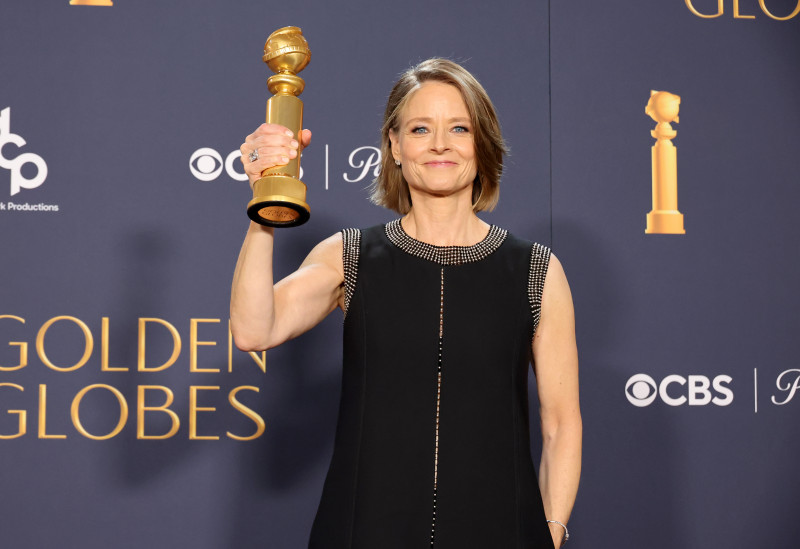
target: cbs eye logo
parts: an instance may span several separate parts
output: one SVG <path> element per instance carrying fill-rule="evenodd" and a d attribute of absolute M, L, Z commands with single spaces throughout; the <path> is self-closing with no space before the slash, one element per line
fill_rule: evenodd
<path fill-rule="evenodd" d="M 224 169 L 231 178 L 238 181 L 247 181 L 247 174 L 234 170 L 234 162 L 240 158 L 241 154 L 238 150 L 231 152 L 224 161 L 221 156 L 216 150 L 206 147 L 195 150 L 190 158 L 189 167 L 192 174 L 198 180 L 207 182 L 217 179 L 221 174 Z"/>
<path fill-rule="evenodd" d="M 228 154 L 224 161 L 219 152 L 212 148 L 206 147 L 198 149 L 191 155 L 189 163 L 189 168 L 193 176 L 200 181 L 208 182 L 217 179 L 221 174 L 224 168 L 229 177 L 237 181 L 247 181 L 248 177 L 244 172 L 240 172 L 235 169 L 235 165 L 239 161 L 241 154 L 240 150 L 235 150 Z M 302 179 L 304 174 L 302 166 L 299 177 Z"/>
<path fill-rule="evenodd" d="M 659 396 L 664 403 L 673 406 L 680 406 L 687 403 L 691 406 L 702 406 L 712 403 L 718 406 L 727 406 L 733 402 L 734 395 L 729 385 L 732 381 L 732 377 L 725 375 L 719 375 L 711 379 L 703 375 L 689 375 L 688 378 L 678 375 L 670 375 L 664 378 L 658 385 L 651 376 L 644 374 L 635 374 L 628 379 L 625 389 L 626 397 L 631 404 L 638 407 L 645 407 L 651 405 Z"/>
<path fill-rule="evenodd" d="M 654 379 L 645 374 L 636 374 L 630 378 L 626 384 L 625 393 L 630 403 L 638 407 L 644 407 L 650 405 L 654 401 L 658 394 L 658 389 Z"/>

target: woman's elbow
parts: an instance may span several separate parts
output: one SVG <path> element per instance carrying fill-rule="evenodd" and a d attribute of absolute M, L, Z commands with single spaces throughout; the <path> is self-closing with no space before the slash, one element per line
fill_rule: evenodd
<path fill-rule="evenodd" d="M 258 334 L 252 333 L 238 327 L 231 321 L 231 333 L 234 344 L 240 351 L 251 352 L 259 352 L 267 350 L 272 347 L 268 338 Z"/>
<path fill-rule="evenodd" d="M 580 439 L 582 436 L 582 420 L 580 411 L 576 410 L 565 413 L 542 415 L 541 428 L 544 441 L 551 441 L 561 438 Z"/>
<path fill-rule="evenodd" d="M 267 350 L 268 346 L 264 344 L 253 339 L 248 339 L 234 336 L 233 340 L 236 347 L 238 350 L 246 352 L 259 352 Z"/>

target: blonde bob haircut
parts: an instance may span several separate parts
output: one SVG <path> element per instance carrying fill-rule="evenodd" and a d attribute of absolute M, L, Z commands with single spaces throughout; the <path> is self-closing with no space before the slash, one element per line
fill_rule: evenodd
<path fill-rule="evenodd" d="M 425 81 L 436 81 L 452 85 L 458 89 L 464 101 L 472 123 L 477 169 L 477 175 L 473 184 L 472 201 L 474 211 L 492 210 L 499 200 L 499 184 L 503 167 L 503 157 L 508 151 L 503 139 L 494 106 L 483 87 L 472 74 L 455 62 L 440 58 L 433 58 L 422 62 L 403 73 L 390 93 L 385 111 L 381 139 L 381 170 L 371 186 L 371 200 L 375 203 L 404 215 L 410 211 L 412 205 L 408 184 L 403 175 L 401 167 L 395 164 L 391 150 L 390 131 L 398 131 L 404 108 L 414 93 Z"/>

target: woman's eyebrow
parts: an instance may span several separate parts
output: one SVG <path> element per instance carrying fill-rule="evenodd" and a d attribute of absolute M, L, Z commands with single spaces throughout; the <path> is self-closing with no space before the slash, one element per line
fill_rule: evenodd
<path fill-rule="evenodd" d="M 415 117 L 407 120 L 405 124 L 420 122 L 430 122 L 434 119 L 430 117 Z M 470 117 L 454 117 L 447 120 L 449 122 L 457 122 L 470 121 Z"/>

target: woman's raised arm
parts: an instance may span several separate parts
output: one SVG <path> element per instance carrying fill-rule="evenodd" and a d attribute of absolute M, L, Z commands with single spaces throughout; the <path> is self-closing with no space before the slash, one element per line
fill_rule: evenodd
<path fill-rule="evenodd" d="M 272 258 L 273 260 L 274 229 L 251 222 L 239 255 L 232 283 L 230 313 L 232 334 L 238 348 L 249 351 L 269 349 L 303 333 L 318 323 L 343 301 L 342 237 L 337 234 L 323 241 L 314 248 L 297 271 L 274 285 Z M 286 163 L 299 153 L 301 143 L 291 136 L 291 132 L 282 126 L 263 124 L 240 147 L 244 168 L 252 185 L 265 169 Z M 301 137 L 303 147 L 310 142 L 311 132 L 303 130 Z M 258 148 L 258 159 L 250 162 L 250 153 Z"/>

